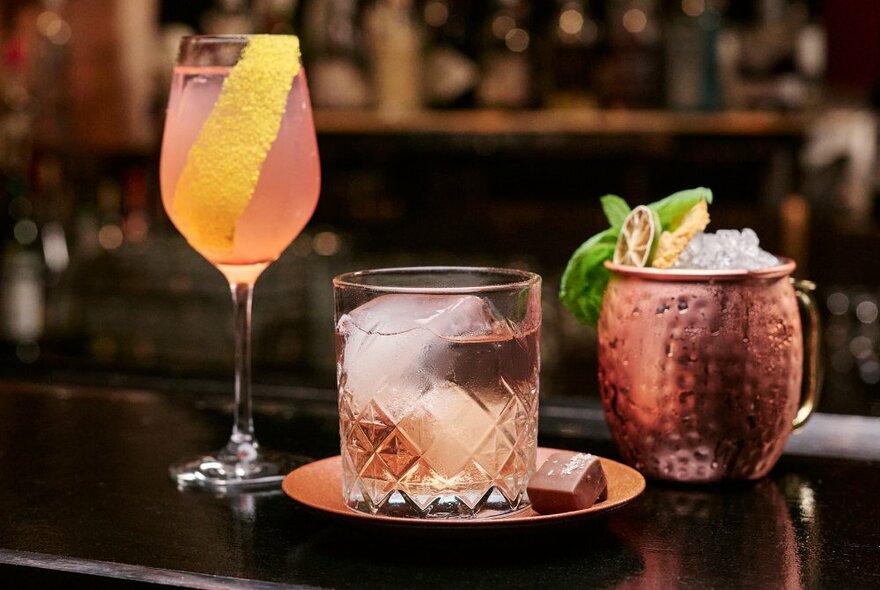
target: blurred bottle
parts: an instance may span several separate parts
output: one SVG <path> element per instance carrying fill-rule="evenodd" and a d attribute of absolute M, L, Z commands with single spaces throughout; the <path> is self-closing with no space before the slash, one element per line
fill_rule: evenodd
<path fill-rule="evenodd" d="M 122 195 L 123 199 L 123 211 L 124 215 L 123 228 L 125 241 L 130 244 L 137 245 L 143 244 L 148 237 L 152 221 L 149 209 L 149 202 L 147 182 L 147 172 L 142 164 L 128 167 L 124 174 Z"/>
<path fill-rule="evenodd" d="M 425 55 L 425 70 L 424 87 L 426 104 L 436 108 L 455 108 L 472 107 L 475 99 L 475 92 L 479 78 L 479 68 L 475 57 L 477 51 L 473 26 L 478 21 L 473 2 L 462 0 L 427 0 L 422 6 L 422 14 L 429 40 Z"/>
<path fill-rule="evenodd" d="M 715 110 L 721 106 L 721 97 L 718 61 L 718 45 L 721 28 L 721 16 L 712 0 L 684 0 L 668 21 L 666 29 L 666 95 L 668 106 L 674 109 L 691 110 Z"/>
<path fill-rule="evenodd" d="M 28 186 L 28 178 L 31 161 L 33 132 L 33 104 L 26 82 L 26 66 L 25 44 L 13 36 L 2 45 L 2 85 L 0 89 L 0 200 L 2 204 L 3 255 L 0 264 L 0 338 L 14 346 L 15 355 L 21 362 L 30 363 L 38 359 L 40 354 L 39 341 L 43 335 L 45 323 L 45 267 L 39 241 L 40 231 L 34 216 L 34 206 Z"/>
<path fill-rule="evenodd" d="M 364 108 L 372 102 L 372 95 L 367 72 L 368 57 L 362 29 L 363 12 L 359 0 L 312 0 L 303 9 L 301 33 L 303 44 L 303 54 L 308 72 L 311 97 L 315 106 L 321 108 Z"/>
<path fill-rule="evenodd" d="M 77 338 L 81 306 L 73 286 L 74 273 L 70 272 L 71 261 L 70 240 L 74 217 L 74 201 L 60 156 L 53 154 L 41 154 L 35 162 L 34 186 L 35 199 L 38 203 L 38 218 L 41 222 L 40 235 L 44 265 L 45 293 L 44 335 L 42 340 L 44 349 L 56 354 L 63 350 L 70 352 L 83 350 Z"/>
<path fill-rule="evenodd" d="M 741 106 L 748 108 L 793 109 L 802 108 L 815 102 L 824 73 L 825 55 L 825 41 L 823 29 L 811 19 L 810 9 L 806 2 L 781 0 L 760 0 L 755 3 L 752 13 L 747 15 L 749 22 L 740 33 L 739 88 L 736 94 Z"/>
<path fill-rule="evenodd" d="M 62 165 L 59 157 L 51 154 L 44 154 L 35 164 L 35 189 L 36 197 L 39 201 L 39 218 L 41 222 L 41 243 L 50 286 L 56 284 L 69 265 L 70 260 L 68 247 L 67 228 L 71 227 L 73 220 L 73 196 L 65 189 Z"/>
<path fill-rule="evenodd" d="M 544 96 L 545 105 L 551 107 L 591 107 L 597 105 L 594 89 L 594 71 L 596 60 L 596 52 L 600 34 L 599 24 L 591 9 L 589 0 L 556 0 L 556 9 L 547 28 L 546 41 L 542 67 Z"/>
<path fill-rule="evenodd" d="M 0 138 L 0 170 L 9 178 L 20 177 L 23 182 L 30 162 L 33 138 L 33 116 L 34 102 L 27 84 L 26 64 L 27 60 L 25 43 L 21 38 L 14 36 L 0 44 Z"/>
<path fill-rule="evenodd" d="M 491 13 L 484 25 L 480 60 L 482 75 L 477 95 L 479 104 L 485 107 L 520 108 L 537 106 L 538 98 L 535 75 L 535 41 L 531 26 L 531 6 L 526 0 L 493 0 Z"/>
<path fill-rule="evenodd" d="M 821 104 L 825 97 L 825 78 L 827 63 L 827 36 L 825 28 L 813 18 L 801 28 L 797 35 L 795 49 L 795 66 L 805 85 L 804 107 L 815 107 Z"/>
<path fill-rule="evenodd" d="M 123 230 L 124 218 L 122 211 L 122 192 L 119 184 L 114 178 L 105 178 L 98 184 L 97 197 L 99 228 L 97 237 L 99 246 L 106 251 L 114 251 L 119 249 L 124 245 L 125 235 Z"/>
<path fill-rule="evenodd" d="M 29 79 L 30 91 L 35 104 L 39 105 L 34 122 L 34 134 L 36 142 L 42 146 L 52 146 L 60 150 L 66 149 L 70 124 L 70 84 L 58 82 L 66 80 L 70 56 L 71 27 L 65 18 L 63 9 L 65 4 L 62 0 L 43 0 L 42 5 L 44 9 L 35 19 L 36 34 L 31 41 L 31 53 L 29 61 Z"/>
<path fill-rule="evenodd" d="M 45 324 L 45 284 L 46 278 L 45 265 L 39 240 L 40 230 L 32 215 L 32 202 L 26 195 L 26 185 L 23 178 L 12 173 L 4 179 L 5 201 L 9 203 L 7 224 L 12 230 L 4 236 L 4 248 L 2 260 L 0 298 L 2 302 L 2 340 L 15 344 L 15 352 L 21 362 L 35 362 L 39 356 L 39 342 L 43 335 Z"/>
<path fill-rule="evenodd" d="M 662 25 L 658 0 L 609 0 L 606 7 L 609 48 L 609 53 L 604 62 L 601 70 L 599 88 L 603 102 L 612 107 L 656 108 L 664 104 Z"/>
<path fill-rule="evenodd" d="M 423 49 L 425 34 L 413 0 L 378 0 L 367 10 L 366 24 L 371 52 L 373 81 L 377 109 L 389 114 L 399 114 L 419 109 L 423 104 Z"/>

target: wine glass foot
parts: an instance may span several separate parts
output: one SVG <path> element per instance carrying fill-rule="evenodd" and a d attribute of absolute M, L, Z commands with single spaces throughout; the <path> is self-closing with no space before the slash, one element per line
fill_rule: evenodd
<path fill-rule="evenodd" d="M 216 490 L 225 492 L 241 490 L 255 490 L 271 488 L 280 488 L 280 483 L 289 472 L 313 460 L 300 455 L 260 449 L 255 451 L 251 457 L 242 457 L 223 449 L 215 453 L 184 460 L 170 466 L 169 473 L 180 489 L 191 488 L 198 488 Z"/>

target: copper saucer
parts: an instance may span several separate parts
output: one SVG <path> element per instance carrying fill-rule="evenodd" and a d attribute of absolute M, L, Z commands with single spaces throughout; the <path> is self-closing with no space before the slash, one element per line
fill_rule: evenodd
<path fill-rule="evenodd" d="M 354 511 L 344 504 L 341 489 L 341 459 L 339 455 L 307 464 L 289 473 L 282 482 L 282 489 L 292 499 L 316 511 L 363 524 L 387 525 L 420 528 L 481 528 L 534 527 L 559 523 L 563 521 L 599 516 L 629 503 L 644 491 L 646 484 L 644 477 L 637 471 L 621 463 L 601 457 L 600 458 L 608 483 L 608 498 L 586 509 L 556 514 L 539 514 L 530 508 L 509 515 L 479 519 L 426 519 L 406 518 L 372 515 Z M 537 452 L 537 465 L 541 464 L 552 454 L 560 450 L 540 447 Z"/>

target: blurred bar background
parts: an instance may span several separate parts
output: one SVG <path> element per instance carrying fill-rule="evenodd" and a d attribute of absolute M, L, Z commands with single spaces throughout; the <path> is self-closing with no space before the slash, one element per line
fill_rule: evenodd
<path fill-rule="evenodd" d="M 826 386 L 820 410 L 880 416 L 880 214 L 877 207 L 877 109 L 880 102 L 880 4 L 871 0 L 749 0 L 419 0 L 2 0 L 0 15 L 0 376 L 18 379 L 126 383 L 228 382 L 231 389 L 232 336 L 227 287 L 221 275 L 184 243 L 162 210 L 158 184 L 158 157 L 168 85 L 179 38 L 189 33 L 299 33 L 320 137 L 323 186 L 319 207 L 307 230 L 259 280 L 255 296 L 255 381 L 267 386 L 335 388 L 331 277 L 340 272 L 370 267 L 424 264 L 486 264 L 534 269 L 545 277 L 542 391 L 553 396 L 596 396 L 595 332 L 576 323 L 555 297 L 562 269 L 574 248 L 604 225 L 598 196 L 617 193 L 633 204 L 649 202 L 684 187 L 706 185 L 715 191 L 712 229 L 754 227 L 766 249 L 797 259 L 799 276 L 816 281 L 825 323 Z"/>

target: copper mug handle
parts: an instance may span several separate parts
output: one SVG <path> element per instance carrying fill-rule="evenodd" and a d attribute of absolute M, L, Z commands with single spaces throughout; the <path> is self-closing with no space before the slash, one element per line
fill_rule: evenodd
<path fill-rule="evenodd" d="M 802 320 L 802 327 L 805 359 L 800 404 L 796 415 L 793 421 L 793 428 L 798 429 L 806 423 L 817 405 L 822 385 L 824 370 L 822 358 L 820 353 L 821 341 L 819 314 L 817 304 L 813 294 L 816 288 L 815 283 L 805 280 L 790 279 L 793 286 Z"/>

